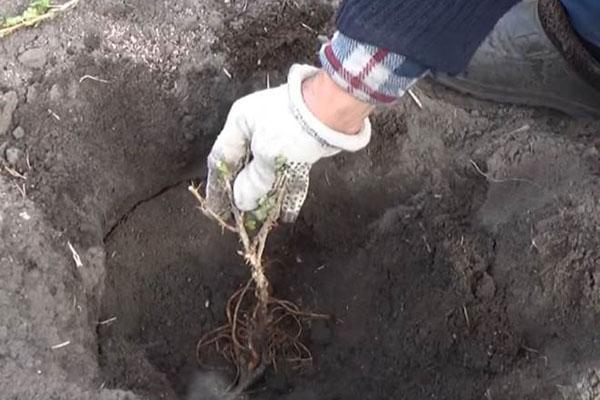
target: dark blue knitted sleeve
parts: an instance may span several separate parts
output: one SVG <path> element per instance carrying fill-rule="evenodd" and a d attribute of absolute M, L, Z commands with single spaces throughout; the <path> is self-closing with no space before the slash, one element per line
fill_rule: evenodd
<path fill-rule="evenodd" d="M 353 39 L 386 49 L 403 56 L 432 70 L 454 74 L 462 72 L 478 47 L 497 22 L 519 0 L 345 0 L 338 13 L 337 24 L 339 31 Z"/>

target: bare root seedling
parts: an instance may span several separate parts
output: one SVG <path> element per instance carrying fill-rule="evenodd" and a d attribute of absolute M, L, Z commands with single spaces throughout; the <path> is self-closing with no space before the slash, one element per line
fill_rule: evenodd
<path fill-rule="evenodd" d="M 257 231 L 247 229 L 245 215 L 234 206 L 231 184 L 225 179 L 225 188 L 231 204 L 234 222 L 230 223 L 209 209 L 197 186 L 190 186 L 189 191 L 198 199 L 200 209 L 205 215 L 214 220 L 225 230 L 237 233 L 243 248 L 240 254 L 251 268 L 251 277 L 245 285 L 234 293 L 227 302 L 226 313 L 227 322 L 222 326 L 202 336 L 197 345 L 197 357 L 199 365 L 203 365 L 207 353 L 213 349 L 236 367 L 236 376 L 228 393 L 233 397 L 241 394 L 260 378 L 268 366 L 278 369 L 278 363 L 284 363 L 294 369 L 300 369 L 312 363 L 312 353 L 301 341 L 305 321 L 316 319 L 330 319 L 327 315 L 304 312 L 294 303 L 272 297 L 269 283 L 263 261 L 263 255 L 268 235 L 278 220 L 285 191 L 286 181 L 285 174 L 280 174 L 270 195 L 275 199 L 273 206 Z"/>

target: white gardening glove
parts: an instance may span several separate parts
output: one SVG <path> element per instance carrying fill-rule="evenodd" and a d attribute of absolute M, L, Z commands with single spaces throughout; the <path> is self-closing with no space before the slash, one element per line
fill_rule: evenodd
<path fill-rule="evenodd" d="M 207 206 L 221 216 L 231 208 L 219 172 L 225 169 L 235 173 L 243 164 L 250 149 L 252 159 L 237 175 L 233 187 L 235 205 L 242 211 L 255 210 L 273 187 L 280 169 L 287 174 L 285 193 L 282 206 L 282 221 L 287 222 L 295 221 L 306 198 L 309 184 L 309 171 L 313 164 L 321 158 L 332 156 L 342 151 L 358 151 L 368 144 L 371 134 L 371 126 L 369 120 L 365 118 L 362 130 L 357 135 L 349 135 L 335 131 L 322 123 L 310 112 L 304 102 L 302 94 L 302 82 L 318 72 L 319 68 L 303 65 L 293 65 L 289 72 L 287 84 L 251 94 L 238 100 L 233 104 L 224 127 L 214 144 L 208 159 Z M 286 167 L 279 168 L 282 161 Z"/>

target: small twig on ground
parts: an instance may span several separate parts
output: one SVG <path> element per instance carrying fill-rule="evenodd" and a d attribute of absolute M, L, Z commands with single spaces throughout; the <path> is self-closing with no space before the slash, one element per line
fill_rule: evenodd
<path fill-rule="evenodd" d="M 325 177 L 325 181 L 328 187 L 331 187 L 332 186 L 330 181 L 329 176 L 327 171 L 326 170 L 324 175 Z"/>
<path fill-rule="evenodd" d="M 546 366 L 547 366 L 548 362 L 548 357 L 543 354 L 538 350 L 531 348 L 525 345 L 521 345 L 521 348 L 528 352 L 535 354 L 539 356 L 539 358 L 543 359 Z"/>
<path fill-rule="evenodd" d="M 423 241 L 429 254 L 433 253 L 432 252 L 432 249 L 428 242 L 427 237 L 424 233 L 422 236 Z"/>
<path fill-rule="evenodd" d="M 47 110 L 50 115 L 54 118 L 59 121 L 61 120 L 60 116 L 53 111 L 54 110 L 49 109 Z"/>
<path fill-rule="evenodd" d="M 522 348 L 527 351 L 532 353 L 539 354 L 541 353 L 537 350 L 529 347 L 525 345 L 521 345 Z"/>
<path fill-rule="evenodd" d="M 471 325 L 470 324 L 470 320 L 466 305 L 463 305 L 462 307 L 463 315 L 464 315 L 467 328 L 470 329 Z"/>
<path fill-rule="evenodd" d="M 427 233 L 422 222 L 419 222 L 419 225 L 423 233 L 422 236 L 422 240 L 423 240 L 427 250 L 430 255 L 432 253 L 432 249 L 430 245 L 429 244 L 427 237 Z"/>
<path fill-rule="evenodd" d="M 530 129 L 530 125 L 528 124 L 526 124 L 522 126 L 509 132 L 507 135 L 510 135 L 527 131 Z"/>
<path fill-rule="evenodd" d="M 423 109 L 423 105 L 419 98 L 416 95 L 412 89 L 408 89 L 407 91 L 410 96 L 417 106 L 421 109 Z"/>
<path fill-rule="evenodd" d="M 518 182 L 523 182 L 531 184 L 537 187 L 540 187 L 537 183 L 531 180 L 523 178 L 509 178 L 501 179 L 495 178 L 488 174 L 484 173 L 474 160 L 470 159 L 470 162 L 476 170 L 476 171 L 490 182 L 495 183 Z"/>
<path fill-rule="evenodd" d="M 307 30 L 312 33 L 316 33 L 315 29 L 314 29 L 305 23 L 303 22 L 301 22 L 300 25 Z"/>
<path fill-rule="evenodd" d="M 79 255 L 69 240 L 67 243 L 70 250 L 72 254 L 72 257 L 75 263 L 77 268 L 83 267 L 83 264 Z"/>
<path fill-rule="evenodd" d="M 324 269 L 325 267 L 326 269 L 326 264 L 324 264 L 318 267 L 314 270 L 314 273 L 318 272 Z"/>
<path fill-rule="evenodd" d="M 89 75 L 84 75 L 79 79 L 79 83 L 81 83 L 88 79 L 102 83 L 109 83 L 109 81 L 96 77 Z"/>
<path fill-rule="evenodd" d="M 67 346 L 71 343 L 70 340 L 69 340 L 62 343 L 52 346 L 51 345 L 51 350 L 56 350 Z"/>
<path fill-rule="evenodd" d="M 540 250 L 534 238 L 531 239 L 530 249 L 535 249 L 539 252 Z"/>
<path fill-rule="evenodd" d="M 114 317 L 98 322 L 98 325 L 107 325 L 112 323 L 116 321 L 117 319 L 117 317 Z"/>
<path fill-rule="evenodd" d="M 25 184 L 22 184 L 22 186 L 17 185 L 19 184 L 14 183 L 14 184 L 17 189 L 21 194 L 24 201 L 26 198 L 26 191 Z"/>
<path fill-rule="evenodd" d="M 26 164 L 29 171 L 31 171 L 32 167 L 30 161 L 30 155 L 29 148 L 26 152 Z"/>
<path fill-rule="evenodd" d="M 14 169 L 10 167 L 7 166 L 3 166 L 4 170 L 7 172 L 12 176 L 20 179 L 27 180 L 27 177 L 23 175 Z"/>

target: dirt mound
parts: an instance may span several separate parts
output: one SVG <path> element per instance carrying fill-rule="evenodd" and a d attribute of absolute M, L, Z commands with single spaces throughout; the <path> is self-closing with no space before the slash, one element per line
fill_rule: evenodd
<path fill-rule="evenodd" d="M 290 63 L 314 60 L 319 34 L 326 33 L 333 8 L 324 2 L 181 2 L 87 1 L 61 18 L 4 40 L 0 79 L 0 147 L 4 159 L 0 187 L 0 393 L 11 399 L 60 398 L 94 399 L 175 398 L 207 399 L 206 387 L 223 388 L 228 382 L 217 375 L 198 374 L 194 353 L 199 336 L 222 323 L 226 298 L 246 280 L 246 272 L 236 254 L 237 241 L 200 215 L 186 187 L 189 180 L 203 178 L 203 161 L 234 99 L 252 90 L 283 81 Z M 496 105 L 462 97 L 424 81 L 416 91 L 425 108 L 421 110 L 409 98 L 374 117 L 375 138 L 367 150 L 323 161 L 313 170 L 311 192 L 298 224 L 278 228 L 268 249 L 269 271 L 276 295 L 336 317 L 335 324 L 313 323 L 304 336 L 315 357 L 314 368 L 301 374 L 281 369 L 269 372 L 248 397 L 259 399 L 385 399 L 389 398 L 488 399 L 589 399 L 597 388 L 600 351 L 598 343 L 600 189 L 598 159 L 600 123 L 573 120 L 549 111 Z"/>

